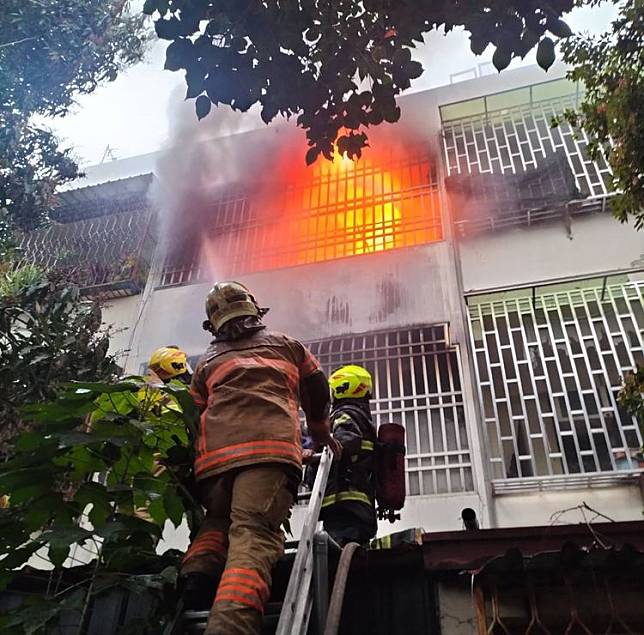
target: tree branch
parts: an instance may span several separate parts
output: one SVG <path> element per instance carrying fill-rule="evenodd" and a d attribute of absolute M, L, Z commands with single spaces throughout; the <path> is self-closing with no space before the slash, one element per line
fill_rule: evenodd
<path fill-rule="evenodd" d="M 2 44 L 0 44 L 0 49 L 3 48 L 12 46 L 20 44 L 25 42 L 34 40 L 38 39 L 38 36 L 32 36 L 9 42 Z"/>

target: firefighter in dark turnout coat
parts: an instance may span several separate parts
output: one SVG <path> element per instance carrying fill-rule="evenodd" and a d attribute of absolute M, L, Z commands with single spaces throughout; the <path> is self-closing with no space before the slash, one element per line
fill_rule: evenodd
<path fill-rule="evenodd" d="M 260 319 L 267 310 L 260 308 L 248 289 L 237 282 L 221 282 L 213 286 L 206 303 L 207 320 L 204 326 L 216 336 L 198 364 L 192 380 L 191 392 L 202 414 L 196 441 L 195 477 L 200 488 L 201 501 L 207 510 L 206 517 L 182 562 L 181 575 L 185 605 L 193 609 L 200 595 L 216 592 L 205 633 L 209 635 L 255 635 L 261 632 L 263 609 L 270 595 L 271 569 L 283 552 L 284 539 L 281 526 L 288 516 L 301 475 L 301 443 L 298 404 L 302 403 L 314 441 L 339 453 L 339 447 L 331 435 L 327 413 L 329 398 L 327 381 L 317 361 L 301 343 L 283 334 L 269 331 Z"/>
<path fill-rule="evenodd" d="M 341 545 L 351 542 L 366 543 L 376 535 L 377 529 L 375 502 L 375 476 L 374 472 L 375 446 L 377 439 L 376 429 L 372 419 L 369 405 L 372 389 L 372 378 L 367 370 L 354 364 L 337 369 L 329 379 L 332 398 L 331 420 L 332 434 L 342 447 L 342 460 L 333 463 L 322 505 L 321 519 L 328 534 Z"/>

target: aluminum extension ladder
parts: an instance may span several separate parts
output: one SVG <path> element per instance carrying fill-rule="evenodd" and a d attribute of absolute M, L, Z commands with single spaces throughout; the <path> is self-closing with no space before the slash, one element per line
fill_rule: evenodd
<path fill-rule="evenodd" d="M 312 610 L 315 608 L 317 633 L 323 635 L 328 605 L 328 549 L 330 538 L 322 529 L 319 517 L 332 462 L 332 454 L 327 446 L 322 453 L 313 488 L 311 492 L 307 511 L 276 631 L 276 635 L 306 635 Z"/>
<path fill-rule="evenodd" d="M 319 465 L 312 492 L 298 495 L 298 501 L 309 500 L 305 518 L 300 538 L 293 546 L 297 545 L 297 549 L 284 599 L 281 605 L 273 603 L 269 604 L 268 610 L 276 608 L 280 610 L 276 631 L 276 635 L 306 635 L 312 614 L 316 633 L 320 635 L 324 633 L 329 602 L 328 552 L 330 547 L 340 550 L 339 546 L 323 531 L 319 517 L 333 458 L 328 446 L 315 459 L 319 459 Z M 175 623 L 168 625 L 163 635 L 191 635 L 205 632 L 209 611 L 184 611 Z"/>

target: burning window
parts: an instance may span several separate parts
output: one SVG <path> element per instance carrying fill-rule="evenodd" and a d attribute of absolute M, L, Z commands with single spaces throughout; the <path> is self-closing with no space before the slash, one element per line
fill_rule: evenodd
<path fill-rule="evenodd" d="M 262 186 L 242 195 L 228 191 L 213 203 L 210 226 L 203 234 L 199 248 L 200 258 L 190 262 L 182 262 L 170 256 L 166 261 L 162 285 L 186 283 L 200 279 L 206 271 L 226 276 L 300 265 L 379 252 L 437 241 L 443 238 L 436 170 L 425 152 L 406 152 L 404 156 L 382 158 L 368 152 L 358 163 L 338 156 L 333 162 L 320 160 L 311 168 L 300 167 L 301 156 L 296 156 L 297 168 L 276 160 L 274 172 L 280 174 L 280 179 L 269 186 Z"/>

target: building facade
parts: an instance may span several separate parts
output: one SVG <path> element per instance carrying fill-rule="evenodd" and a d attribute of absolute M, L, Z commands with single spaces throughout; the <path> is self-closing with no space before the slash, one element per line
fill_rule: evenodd
<path fill-rule="evenodd" d="M 565 123 L 551 128 L 551 120 L 578 102 L 580 88 L 564 79 L 563 68 L 548 75 L 532 67 L 407 96 L 400 101 L 405 142 L 380 145 L 356 164 L 341 158 L 306 169 L 270 169 L 277 185 L 265 185 L 266 175 L 250 172 L 201 196 L 199 222 L 166 231 L 145 190 L 154 166 L 136 165 L 134 178 L 101 181 L 101 171 L 119 172 L 116 163 L 88 172 L 97 184 L 62 194 L 60 223 L 25 241 L 25 257 L 54 266 L 74 266 L 88 278 L 78 279 L 88 294 L 105 298 L 104 321 L 115 329 L 112 345 L 128 373 L 138 373 L 155 347 L 176 343 L 196 358 L 207 346 L 208 336 L 201 328 L 205 297 L 214 278 L 234 278 L 250 286 L 261 304 L 272 307 L 266 323 L 308 343 L 327 371 L 349 362 L 363 364 L 373 373 L 375 421 L 403 423 L 407 437 L 407 504 L 395 526 L 382 525 L 381 532 L 418 527 L 430 532 L 460 529 L 462 508 L 475 509 L 482 527 L 509 527 L 579 521 L 582 503 L 617 521 L 641 519 L 642 436 L 635 421 L 618 408 L 616 398 L 623 375 L 644 361 L 644 236 L 610 215 L 609 170 L 603 158 L 589 159 L 586 138 Z M 268 128 L 226 140 L 251 152 L 276 132 Z M 171 537 L 180 546 L 187 536 Z M 116 240 L 122 227 L 127 241 Z"/>

